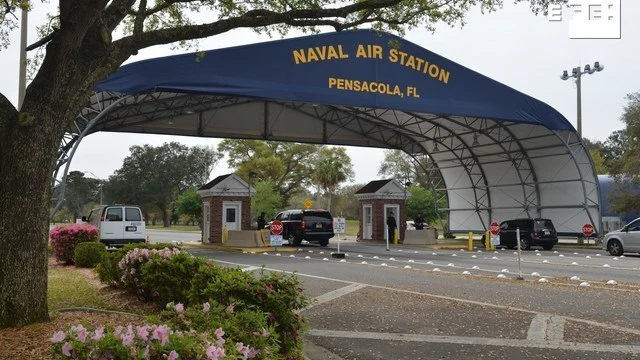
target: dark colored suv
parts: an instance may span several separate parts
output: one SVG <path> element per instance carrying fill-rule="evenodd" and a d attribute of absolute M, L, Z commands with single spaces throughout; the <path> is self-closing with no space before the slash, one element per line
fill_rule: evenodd
<path fill-rule="evenodd" d="M 524 218 L 505 221 L 500 224 L 500 246 L 505 246 L 509 249 L 514 249 L 517 243 L 516 235 L 518 227 L 520 231 L 520 245 L 522 250 L 527 250 L 534 246 L 541 246 L 546 250 L 551 250 L 558 241 L 556 230 L 551 220 L 538 218 L 532 219 Z"/>
<path fill-rule="evenodd" d="M 327 246 L 330 238 L 334 237 L 333 224 L 333 217 L 329 211 L 320 209 L 308 209 L 304 210 L 287 210 L 279 213 L 275 219 L 280 220 L 283 224 L 283 239 L 288 239 L 289 244 L 300 245 L 303 239 L 311 242 L 317 242 L 322 246 Z"/>

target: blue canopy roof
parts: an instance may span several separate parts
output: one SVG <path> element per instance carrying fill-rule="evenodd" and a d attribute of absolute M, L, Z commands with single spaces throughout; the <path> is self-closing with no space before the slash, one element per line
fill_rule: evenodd
<path fill-rule="evenodd" d="M 486 118 L 542 125 L 551 130 L 575 130 L 563 115 L 544 103 L 394 35 L 367 30 L 357 30 L 322 34 L 188 54 L 151 59 L 125 65 L 96 87 L 96 92 L 107 91 L 129 94 L 164 91 L 173 93 L 218 94 L 311 103 L 389 109 L 413 112 Z"/>

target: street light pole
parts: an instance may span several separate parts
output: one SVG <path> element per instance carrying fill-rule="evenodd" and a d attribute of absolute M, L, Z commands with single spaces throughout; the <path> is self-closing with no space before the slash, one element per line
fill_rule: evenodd
<path fill-rule="evenodd" d="M 581 84 L 581 78 L 583 74 L 591 74 L 602 71 L 605 67 L 597 61 L 594 64 L 593 68 L 588 64 L 584 66 L 584 70 L 579 66 L 572 69 L 572 73 L 570 76 L 565 69 L 560 77 L 563 80 L 567 80 L 571 78 L 576 78 L 577 102 L 577 131 L 580 138 L 582 139 L 582 127 Z"/>

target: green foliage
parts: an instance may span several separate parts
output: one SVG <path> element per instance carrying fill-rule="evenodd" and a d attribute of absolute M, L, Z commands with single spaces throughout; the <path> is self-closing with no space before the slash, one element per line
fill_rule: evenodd
<path fill-rule="evenodd" d="M 241 270 L 218 266 L 209 261 L 193 257 L 186 253 L 179 253 L 163 250 L 156 254 L 146 250 L 134 249 L 124 255 L 119 262 L 120 277 L 118 277 L 119 286 L 132 292 L 159 303 L 178 302 L 189 305 L 209 303 L 219 308 L 220 306 L 240 315 L 233 327 L 240 337 L 246 338 L 255 331 L 266 331 L 277 336 L 277 341 L 266 340 L 265 346 L 274 346 L 279 343 L 279 353 L 289 358 L 299 354 L 302 347 L 302 334 L 308 327 L 304 320 L 297 312 L 307 306 L 311 301 L 305 293 L 298 278 L 292 275 L 262 272 L 258 277 Z M 208 319 L 201 326 L 213 326 Z M 247 328 L 250 324 L 259 325 L 260 328 Z M 191 328 L 197 324 L 190 323 Z"/>
<path fill-rule="evenodd" d="M 428 224 L 434 224 L 438 219 L 438 215 L 435 209 L 436 203 L 434 193 L 431 189 L 425 189 L 415 185 L 411 185 L 408 189 L 411 195 L 407 200 L 408 220 L 412 220 L 418 213 L 422 214 L 425 218 Z M 445 199 L 441 199 L 438 204 L 438 208 L 446 207 L 446 203 Z"/>
<path fill-rule="evenodd" d="M 640 189 L 640 142 L 636 140 L 640 138 L 640 91 L 626 96 L 628 103 L 623 112 L 622 119 L 626 126 L 623 131 L 612 134 L 608 140 L 616 138 L 620 140 L 620 149 L 613 153 L 620 156 L 611 162 L 611 173 L 614 177 L 616 184 L 616 191 L 612 191 L 611 198 L 611 206 L 615 212 L 622 213 L 636 211 L 640 209 L 640 192 L 636 191 L 632 191 L 632 189 Z"/>
<path fill-rule="evenodd" d="M 129 244 L 115 251 L 105 253 L 101 258 L 100 262 L 96 267 L 96 271 L 101 282 L 102 282 L 111 286 L 116 286 L 121 283 L 121 278 L 122 274 L 118 264 L 128 252 L 134 249 L 160 249 L 167 248 L 171 249 L 176 248 L 180 249 L 180 247 L 170 244 L 157 244 L 135 243 Z"/>
<path fill-rule="evenodd" d="M 91 178 L 86 178 L 84 173 L 79 171 L 70 171 L 67 176 L 67 186 L 65 192 L 64 206 L 74 215 L 74 219 L 79 218 L 84 214 L 88 213 L 87 209 L 91 203 L 98 203 L 100 199 L 100 186 L 102 186 L 100 180 Z"/>
<path fill-rule="evenodd" d="M 268 180 L 253 184 L 256 190 L 255 195 L 251 198 L 252 203 L 251 207 L 252 211 L 252 219 L 254 219 L 263 212 L 265 212 L 267 220 L 276 215 L 283 207 L 283 202 L 281 194 L 275 187 L 272 181 Z"/>
<path fill-rule="evenodd" d="M 181 216 L 188 216 L 196 220 L 200 224 L 202 220 L 202 200 L 200 196 L 197 192 L 197 188 L 192 188 L 179 195 L 174 204 L 177 214 Z"/>
<path fill-rule="evenodd" d="M 239 342 L 260 349 L 268 349 L 268 353 L 279 354 L 279 337 L 276 329 L 273 325 L 269 325 L 268 314 L 258 308 L 252 309 L 238 303 L 233 307 L 220 304 L 216 302 L 207 302 L 203 304 L 188 306 L 182 311 L 177 311 L 175 305 L 169 304 L 166 310 L 162 312 L 160 319 L 174 329 L 185 331 L 196 329 L 200 331 L 212 331 L 216 329 L 224 329 L 226 341 L 235 344 Z"/>
<path fill-rule="evenodd" d="M 269 141 L 225 139 L 218 146 L 218 151 L 225 154 L 228 158 L 227 165 L 246 181 L 253 183 L 264 182 L 270 182 L 281 195 L 284 205 L 288 204 L 289 198 L 303 188 L 311 185 L 314 164 L 313 160 L 319 149 L 318 145 Z"/>
<path fill-rule="evenodd" d="M 335 216 L 342 214 L 347 219 L 359 219 L 360 215 L 360 204 L 355 196 L 355 192 L 362 188 L 366 184 L 355 184 L 343 186 L 339 189 L 334 201 L 332 213 Z M 357 234 L 357 228 L 355 232 Z"/>
<path fill-rule="evenodd" d="M 149 299 L 163 306 L 170 302 L 180 302 L 188 305 L 188 298 L 191 288 L 184 285 L 190 282 L 185 280 L 194 276 L 205 261 L 183 252 L 172 256 L 168 258 L 158 256 L 154 256 L 152 261 L 143 263 L 140 269 L 138 292 L 142 291 L 145 298 Z"/>
<path fill-rule="evenodd" d="M 117 170 L 110 178 L 104 189 L 105 194 L 116 203 L 133 203 L 157 209 L 162 215 L 165 226 L 169 226 L 169 220 L 170 206 L 179 194 L 184 192 L 188 189 L 202 185 L 208 177 L 210 172 L 220 159 L 219 155 L 212 149 L 200 146 L 191 147 L 175 142 L 170 142 L 158 147 L 147 145 L 130 147 L 131 155 L 125 159 L 121 168 Z"/>
<path fill-rule="evenodd" d="M 76 245 L 74 256 L 75 258 L 75 266 L 82 267 L 93 268 L 100 262 L 103 255 L 107 253 L 105 245 L 99 242 L 84 242 Z"/>
<path fill-rule="evenodd" d="M 95 267 L 98 277 L 101 282 L 106 284 L 110 286 L 116 286 L 119 281 L 121 275 L 120 271 L 118 267 L 118 263 L 123 255 L 117 251 L 103 253 L 100 260 L 100 261 Z"/>
<path fill-rule="evenodd" d="M 607 174 L 608 170 L 606 166 L 605 165 L 605 160 L 601 153 L 594 149 L 589 149 L 589 152 L 593 161 L 595 169 L 597 174 Z"/>
<path fill-rule="evenodd" d="M 392 178 L 402 183 L 409 182 L 413 183 L 425 188 L 430 186 L 427 177 L 427 171 L 432 165 L 432 163 L 427 156 L 419 156 L 413 157 L 401 150 L 385 150 L 385 156 L 378 170 L 378 175 Z"/>
<path fill-rule="evenodd" d="M 200 268 L 191 281 L 191 291 L 189 299 L 190 303 L 199 303 L 207 301 L 213 301 L 225 305 L 235 304 L 237 309 L 257 307 L 270 314 L 270 325 L 275 325 L 278 334 L 280 334 L 284 353 L 291 354 L 301 349 L 301 336 L 307 327 L 303 318 L 295 311 L 305 308 L 310 302 L 309 297 L 303 293 L 302 285 L 296 276 L 277 273 L 266 274 L 263 270 L 258 278 L 239 269 L 226 268 L 213 265 L 208 265 Z"/>
<path fill-rule="evenodd" d="M 331 211 L 331 200 L 334 193 L 339 184 L 348 180 L 352 180 L 354 176 L 353 167 L 350 157 L 346 154 L 346 149 L 342 147 L 325 147 L 321 148 L 314 162 L 315 171 L 313 174 L 313 180 L 316 185 L 323 189 L 328 198 L 328 204 L 327 209 Z"/>

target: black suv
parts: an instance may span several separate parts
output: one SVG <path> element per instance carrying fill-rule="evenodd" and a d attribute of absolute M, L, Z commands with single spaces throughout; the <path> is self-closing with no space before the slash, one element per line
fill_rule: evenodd
<path fill-rule="evenodd" d="M 289 244 L 300 245 L 303 239 L 311 242 L 318 242 L 322 246 L 327 246 L 330 238 L 334 237 L 333 224 L 333 217 L 329 211 L 320 209 L 309 209 L 305 210 L 287 210 L 279 213 L 275 219 L 280 220 L 283 224 L 283 239 L 288 239 Z"/>
<path fill-rule="evenodd" d="M 527 250 L 534 246 L 541 246 L 546 250 L 551 250 L 558 241 L 556 230 L 551 220 L 538 218 L 532 219 L 524 218 L 505 221 L 500 224 L 500 246 L 505 246 L 509 249 L 515 248 L 517 242 L 516 235 L 516 229 L 519 228 L 520 232 L 520 241 L 521 249 Z"/>

